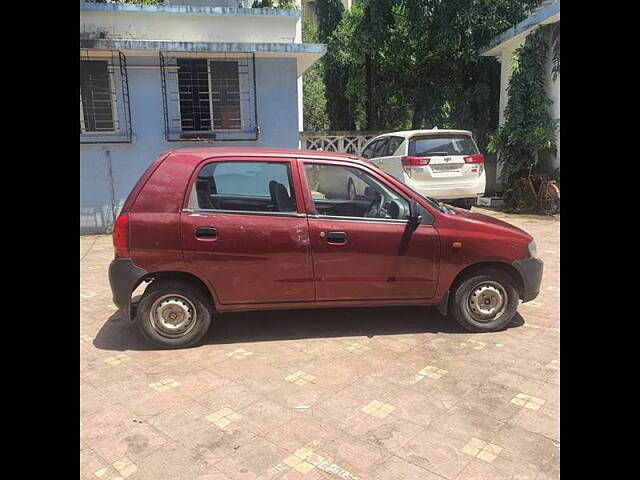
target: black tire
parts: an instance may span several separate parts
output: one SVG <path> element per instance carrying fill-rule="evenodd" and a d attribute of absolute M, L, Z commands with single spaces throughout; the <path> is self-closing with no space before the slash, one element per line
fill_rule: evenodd
<path fill-rule="evenodd" d="M 201 340 L 210 328 L 213 311 L 213 307 L 207 294 L 200 288 L 186 282 L 177 280 L 153 280 L 146 289 L 139 303 L 137 310 L 136 322 L 140 331 L 146 340 L 156 346 L 167 349 L 176 349 L 190 346 Z M 162 308 L 164 302 L 165 306 L 169 303 L 177 304 L 177 311 L 191 312 L 187 318 L 194 318 L 186 324 L 185 331 L 172 334 L 163 331 L 162 327 L 157 324 L 159 318 L 157 314 L 158 308 Z M 156 310 L 156 315 L 152 316 L 152 309 Z"/>
<path fill-rule="evenodd" d="M 509 275 L 497 270 L 487 270 L 472 273 L 461 279 L 454 288 L 450 300 L 449 311 L 451 316 L 465 329 L 472 332 L 492 332 L 501 330 L 511 323 L 516 313 L 519 302 L 519 296 L 513 281 Z M 473 304 L 482 292 L 487 292 L 489 298 L 503 296 L 502 306 L 497 310 L 493 316 L 488 316 L 479 320 L 480 312 L 472 313 Z"/>

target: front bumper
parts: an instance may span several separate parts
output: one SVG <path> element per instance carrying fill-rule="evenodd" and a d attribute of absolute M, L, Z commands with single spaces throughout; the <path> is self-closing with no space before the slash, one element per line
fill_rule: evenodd
<path fill-rule="evenodd" d="M 131 294 L 140 281 L 149 272 L 134 265 L 131 259 L 125 258 L 115 258 L 111 263 L 109 269 L 109 280 L 112 292 L 112 298 L 113 302 L 118 308 L 122 310 L 124 316 L 127 320 L 131 320 Z"/>
<path fill-rule="evenodd" d="M 527 302 L 536 298 L 539 294 L 543 271 L 544 263 L 542 259 L 536 257 L 532 257 L 527 259 L 515 261 L 512 264 L 520 274 L 523 281 L 523 285 L 522 298 L 523 302 Z"/>

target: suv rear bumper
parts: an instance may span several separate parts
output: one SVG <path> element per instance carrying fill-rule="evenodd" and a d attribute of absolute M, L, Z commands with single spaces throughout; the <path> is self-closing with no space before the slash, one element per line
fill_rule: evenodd
<path fill-rule="evenodd" d="M 131 320 L 131 294 L 140 281 L 149 272 L 134 265 L 131 259 L 125 258 L 115 258 L 111 263 L 109 269 L 109 280 L 112 293 L 112 298 L 113 302 L 118 308 L 122 310 L 124 316 L 127 320 Z"/>
<path fill-rule="evenodd" d="M 512 263 L 512 264 L 520 274 L 523 281 L 523 285 L 522 298 L 523 302 L 527 302 L 536 298 L 539 294 L 543 271 L 544 261 L 539 258 L 534 257 L 516 261 Z"/>
<path fill-rule="evenodd" d="M 415 182 L 412 178 L 405 174 L 403 182 L 407 184 L 421 194 L 441 200 L 448 200 L 459 199 L 476 198 L 484 196 L 486 185 L 486 179 L 484 171 L 482 175 L 473 180 L 462 181 L 461 183 L 446 183 L 438 182 L 437 177 L 432 180 L 433 183 L 421 182 Z"/>

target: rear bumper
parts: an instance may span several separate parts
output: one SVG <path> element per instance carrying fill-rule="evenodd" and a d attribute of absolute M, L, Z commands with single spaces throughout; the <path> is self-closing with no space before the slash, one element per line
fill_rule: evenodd
<path fill-rule="evenodd" d="M 405 182 L 421 194 L 441 200 L 448 200 L 474 198 L 484 196 L 486 185 L 486 178 L 484 173 L 478 177 L 476 181 L 468 181 L 464 183 L 453 183 L 447 184 L 438 182 L 438 178 L 432 179 L 433 185 L 429 184 L 415 182 L 409 177 L 405 175 Z"/>
<path fill-rule="evenodd" d="M 112 293 L 112 298 L 113 302 L 118 308 L 122 310 L 124 316 L 127 320 L 131 320 L 131 294 L 140 281 L 149 272 L 134 265 L 131 259 L 125 258 L 115 258 L 111 263 L 109 269 L 109 280 Z"/>
<path fill-rule="evenodd" d="M 520 260 L 513 262 L 512 264 L 521 275 L 523 282 L 522 301 L 527 302 L 536 298 L 539 294 L 543 271 L 544 261 L 539 258 L 532 257 L 528 259 Z"/>

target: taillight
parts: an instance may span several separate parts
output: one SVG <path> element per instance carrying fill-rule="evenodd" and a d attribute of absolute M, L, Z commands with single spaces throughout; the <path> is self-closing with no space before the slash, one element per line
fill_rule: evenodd
<path fill-rule="evenodd" d="M 113 233 L 113 242 L 115 253 L 115 257 L 129 257 L 129 218 L 127 213 L 121 213 L 118 217 L 114 226 Z"/>
<path fill-rule="evenodd" d="M 403 156 L 402 155 L 401 162 L 404 170 L 410 177 L 412 173 L 412 167 L 424 166 L 429 164 L 431 158 L 427 157 Z"/>
<path fill-rule="evenodd" d="M 465 156 L 464 159 L 465 163 L 470 164 L 483 164 L 484 162 L 484 155 L 481 153 L 477 153 L 479 154 L 474 154 L 469 156 Z"/>

